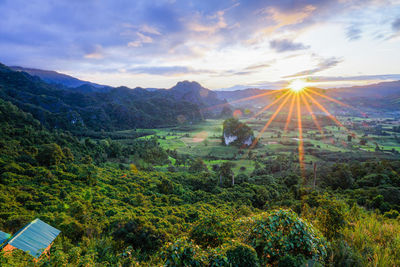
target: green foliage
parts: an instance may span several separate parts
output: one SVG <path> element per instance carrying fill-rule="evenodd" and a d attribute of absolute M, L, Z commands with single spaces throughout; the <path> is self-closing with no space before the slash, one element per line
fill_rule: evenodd
<path fill-rule="evenodd" d="M 124 87 L 116 88 L 102 92 L 88 92 L 72 91 L 63 87 L 48 84 L 26 73 L 12 70 L 2 65 L 1 69 L 7 71 L 0 71 L 0 78 L 1 98 L 14 104 L 26 112 L 30 113 L 44 125 L 49 128 L 67 129 L 72 131 L 93 130 L 110 130 L 157 127 L 179 123 L 178 116 L 182 117 L 188 121 L 201 121 L 199 106 L 202 102 L 194 103 L 187 101 L 181 101 L 182 93 L 169 90 L 168 92 L 160 91 L 151 92 L 143 89 L 136 89 L 132 90 Z M 217 98 L 216 104 L 220 103 Z"/>
<path fill-rule="evenodd" d="M 233 266 L 244 267 L 249 266 L 253 266 L 255 267 L 259 265 L 257 254 L 253 247 L 243 244 L 235 244 L 237 245 L 233 246 L 226 251 L 226 256 L 229 263 Z"/>
<path fill-rule="evenodd" d="M 165 266 L 204 266 L 205 256 L 203 251 L 196 245 L 184 238 L 178 240 L 174 243 L 169 243 L 165 249 L 162 254 L 165 261 Z"/>
<path fill-rule="evenodd" d="M 197 244 L 205 248 L 208 247 L 217 247 L 223 243 L 228 234 L 228 229 L 229 225 L 224 219 L 220 217 L 215 214 L 211 214 L 211 215 L 204 218 L 199 221 L 193 228 L 190 233 L 190 238 Z"/>
<path fill-rule="evenodd" d="M 37 156 L 37 161 L 42 165 L 47 166 L 56 165 L 60 164 L 61 160 L 65 157 L 62 150 L 60 146 L 54 143 L 50 143 L 52 144 L 46 144 L 41 146 L 39 152 Z"/>
<path fill-rule="evenodd" d="M 344 228 L 346 224 L 345 211 L 345 206 L 342 202 L 338 201 L 331 197 L 325 195 L 318 200 L 317 218 L 318 218 L 319 227 L 324 235 L 329 240 L 339 237 L 340 231 Z"/>
<path fill-rule="evenodd" d="M 235 136 L 237 137 L 233 144 L 239 147 L 246 146 L 245 142 L 249 142 L 248 141 L 252 142 L 254 138 L 254 135 L 252 130 L 249 126 L 244 123 L 239 122 L 239 120 L 235 118 L 229 118 L 223 122 L 223 132 L 222 136 L 224 144 L 225 142 L 225 137 L 223 136 Z"/>
<path fill-rule="evenodd" d="M 120 226 L 114 231 L 113 236 L 115 240 L 122 240 L 127 244 L 132 245 L 134 249 L 138 249 L 145 253 L 151 252 L 156 250 L 160 248 L 166 240 L 166 234 L 161 231 L 156 229 L 154 226 L 146 224 L 145 222 L 137 218 L 135 218 Z"/>
<path fill-rule="evenodd" d="M 189 172 L 193 173 L 202 172 L 208 172 L 208 170 L 207 166 L 201 158 L 197 158 L 191 162 L 189 168 Z"/>
<path fill-rule="evenodd" d="M 388 219 L 383 216 L 374 214 L 366 213 L 365 211 L 359 210 L 359 216 L 352 216 L 351 224 L 343 230 L 343 238 L 356 254 L 360 255 L 362 259 L 362 265 L 379 266 L 400 266 L 400 223 L 397 221 L 392 219 Z"/>
<path fill-rule="evenodd" d="M 277 265 L 279 267 L 300 267 L 304 265 L 306 260 L 305 259 L 304 255 L 298 254 L 300 255 L 293 256 L 295 255 L 286 255 L 280 258 Z"/>
<path fill-rule="evenodd" d="M 17 250 L 10 257 L 0 253 L 0 266 L 158 266 L 164 264 L 168 266 L 255 266 L 259 265 L 298 266 L 305 262 L 335 266 L 400 266 L 400 223 L 399 218 L 400 204 L 400 165 L 398 161 L 369 161 L 319 165 L 316 190 L 310 190 L 302 184 L 298 171 L 298 160 L 292 153 L 278 156 L 267 151 L 268 158 L 262 159 L 257 151 L 249 158 L 257 158 L 255 171 L 234 175 L 233 161 L 215 161 L 214 171 L 207 173 L 203 159 L 181 154 L 174 150 L 165 151 L 156 136 L 134 139 L 142 134 L 129 131 L 109 133 L 105 132 L 81 132 L 77 137 L 57 129 L 47 130 L 29 114 L 23 112 L 10 103 L 0 100 L 0 230 L 13 233 L 36 217 L 63 231 L 53 244 L 50 258 L 45 257 L 37 263 L 27 254 Z M 153 170 L 164 170 L 173 164 L 173 172 L 162 172 Z M 290 210 L 279 209 L 280 207 L 291 208 L 300 214 L 302 218 Z M 304 182 L 309 182 L 310 174 L 307 170 Z M 220 146 L 222 153 L 227 149 L 237 149 Z M 329 250 L 325 238 L 332 242 Z M 211 135 L 209 146 L 213 146 Z"/>
<path fill-rule="evenodd" d="M 252 218 L 249 223 L 251 222 L 247 239 L 250 244 L 255 248 L 260 259 L 267 263 L 276 263 L 281 258 L 286 255 L 294 255 L 292 256 L 302 255 L 307 259 L 311 259 L 323 261 L 327 254 L 327 244 L 324 238 L 312 225 L 301 219 L 292 211 L 288 210 L 275 210 L 268 213 L 263 213 Z"/>
<path fill-rule="evenodd" d="M 332 266 L 339 267 L 359 267 L 364 266 L 362 258 L 360 254 L 348 245 L 346 241 L 342 240 L 338 240 L 338 241 L 332 243 L 331 247 L 332 261 Z"/>

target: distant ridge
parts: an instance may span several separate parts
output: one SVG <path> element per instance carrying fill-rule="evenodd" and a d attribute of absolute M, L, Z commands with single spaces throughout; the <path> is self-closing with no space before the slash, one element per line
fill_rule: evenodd
<path fill-rule="evenodd" d="M 102 85 L 94 83 L 88 81 L 84 81 L 71 76 L 54 71 L 31 68 L 27 68 L 18 66 L 11 66 L 10 68 L 15 71 L 20 71 L 28 73 L 32 76 L 36 76 L 40 78 L 47 83 L 56 85 L 60 85 L 71 88 L 76 88 L 80 91 L 86 92 L 93 91 L 106 91 L 111 90 L 109 86 Z"/>

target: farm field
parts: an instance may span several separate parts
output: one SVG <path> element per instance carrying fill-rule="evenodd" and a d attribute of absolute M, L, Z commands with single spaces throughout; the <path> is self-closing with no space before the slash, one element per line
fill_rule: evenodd
<path fill-rule="evenodd" d="M 260 134 L 266 120 L 271 114 L 267 114 L 262 120 L 246 117 L 240 119 L 252 128 L 255 136 L 260 138 L 257 146 L 251 149 L 232 146 L 225 146 L 222 142 L 222 129 L 223 119 L 209 119 L 196 124 L 186 124 L 175 127 L 156 129 L 135 129 L 138 133 L 153 132 L 138 139 L 149 139 L 155 136 L 163 149 L 176 150 L 178 154 L 189 155 L 193 158 L 202 158 L 209 169 L 212 170 L 213 165 L 218 165 L 227 161 L 234 162 L 233 171 L 237 174 L 241 173 L 250 174 L 254 169 L 255 161 L 266 160 L 270 158 L 275 158 L 279 155 L 298 155 L 299 134 L 296 128 L 297 122 L 293 120 L 289 125 L 291 130 L 284 132 L 284 124 L 277 122 L 270 125 L 267 130 Z M 371 118 L 353 117 L 337 117 L 347 129 L 340 127 L 331 123 L 322 127 L 321 131 L 313 127 L 303 127 L 304 156 L 306 167 L 311 168 L 313 162 L 322 162 L 341 161 L 340 153 L 347 153 L 355 156 L 360 155 L 364 158 L 373 158 L 377 157 L 388 158 L 399 157 L 400 145 L 395 138 L 395 134 L 391 132 L 392 124 L 383 119 L 376 120 Z M 371 133 L 373 127 L 369 125 L 379 125 L 378 129 L 384 129 L 381 134 Z M 302 119 L 305 125 L 312 125 L 311 117 L 306 117 Z M 165 170 L 168 165 L 155 166 L 156 169 Z M 127 134 L 132 130 L 120 131 Z M 356 126 L 356 125 L 364 125 L 364 129 Z"/>

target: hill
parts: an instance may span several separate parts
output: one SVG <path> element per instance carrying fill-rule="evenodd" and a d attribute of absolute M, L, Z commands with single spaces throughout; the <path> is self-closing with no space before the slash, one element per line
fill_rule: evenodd
<path fill-rule="evenodd" d="M 327 89 L 311 88 L 311 89 L 321 94 L 340 100 L 345 103 L 356 106 L 365 111 L 382 112 L 392 112 L 400 109 L 400 104 L 398 100 L 400 97 L 400 81 L 395 81 L 393 82 L 385 82 L 363 86 L 359 86 Z M 277 94 L 270 93 L 274 90 L 266 90 L 254 88 L 249 88 L 247 89 L 232 91 L 216 91 L 218 98 L 224 99 L 233 106 L 240 107 L 261 107 L 267 105 L 276 99 Z M 334 109 L 337 108 L 340 112 L 343 108 L 318 95 L 313 96 L 321 103 L 329 103 Z"/>
<path fill-rule="evenodd" d="M 192 121 L 201 120 L 198 104 L 176 98 L 176 94 L 156 91 L 150 92 L 140 88 L 130 89 L 126 87 L 113 88 L 106 92 L 84 92 L 62 88 L 46 83 L 36 76 L 32 76 L 25 72 L 15 71 L 3 65 L 0 65 L 0 97 L 5 100 L 10 101 L 25 111 L 30 113 L 47 127 L 74 130 L 86 129 L 99 130 L 131 129 L 136 127 L 147 128 L 159 127 L 179 123 L 178 117 L 183 116 L 185 121 Z"/>
<path fill-rule="evenodd" d="M 37 69 L 33 68 L 26 68 L 18 66 L 11 66 L 10 68 L 15 71 L 19 71 L 28 73 L 32 76 L 36 76 L 43 80 L 43 81 L 47 83 L 65 87 L 85 92 L 96 91 L 101 92 L 107 91 L 111 88 L 109 86 L 101 85 L 94 83 L 86 81 L 81 80 L 71 76 L 54 71 Z"/>
<path fill-rule="evenodd" d="M 395 81 L 391 82 L 385 82 L 374 84 L 362 86 L 358 86 L 339 88 L 328 89 L 329 94 L 346 98 L 351 97 L 379 98 L 383 98 L 388 97 L 395 95 L 400 95 L 400 81 Z"/>

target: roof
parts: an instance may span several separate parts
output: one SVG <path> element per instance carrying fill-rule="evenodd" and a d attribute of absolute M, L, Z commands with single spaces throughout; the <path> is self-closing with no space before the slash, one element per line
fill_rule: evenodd
<path fill-rule="evenodd" d="M 20 249 L 28 253 L 37 259 L 43 252 L 53 241 L 61 231 L 47 224 L 39 219 L 35 219 L 35 220 L 28 224 L 15 234 L 7 243 L 18 249 Z"/>
<path fill-rule="evenodd" d="M 7 233 L 0 231 L 0 247 L 1 249 L 1 244 L 7 240 L 11 235 Z"/>

